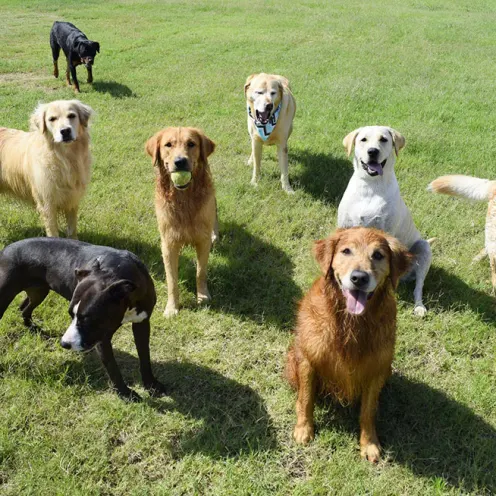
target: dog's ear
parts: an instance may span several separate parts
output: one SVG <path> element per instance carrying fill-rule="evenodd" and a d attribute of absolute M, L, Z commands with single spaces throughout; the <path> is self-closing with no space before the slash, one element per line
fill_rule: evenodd
<path fill-rule="evenodd" d="M 100 46 L 99 42 L 93 42 L 93 46 L 95 47 L 96 51 L 96 52 L 100 53 Z"/>
<path fill-rule="evenodd" d="M 116 299 L 121 299 L 125 297 L 134 291 L 138 287 L 135 283 L 129 280 L 125 279 L 121 279 L 111 284 L 106 290 L 109 294 L 111 296 Z"/>
<path fill-rule="evenodd" d="M 245 97 L 246 97 L 248 89 L 249 89 L 252 79 L 258 74 L 251 74 L 246 80 L 244 87 L 244 89 Z"/>
<path fill-rule="evenodd" d="M 389 130 L 391 134 L 396 155 L 398 155 L 400 150 L 405 146 L 406 142 L 404 136 L 395 130 L 391 128 L 389 128 Z"/>
<path fill-rule="evenodd" d="M 90 269 L 80 269 L 76 268 L 75 271 L 75 275 L 78 282 L 80 282 L 85 278 L 89 276 L 89 274 L 93 271 Z"/>
<path fill-rule="evenodd" d="M 30 122 L 30 126 L 31 130 L 37 130 L 42 133 L 46 133 L 46 124 L 45 120 L 46 114 L 47 104 L 41 104 L 40 102 L 31 116 Z"/>
<path fill-rule="evenodd" d="M 160 144 L 161 138 L 163 131 L 160 131 L 148 139 L 145 145 L 145 149 L 146 153 L 152 157 L 153 165 L 159 167 L 161 159 L 160 150 Z"/>
<path fill-rule="evenodd" d="M 345 147 L 348 158 L 350 156 L 354 145 L 357 134 L 359 133 L 362 128 L 358 128 L 353 131 L 346 136 L 343 140 L 343 146 Z"/>
<path fill-rule="evenodd" d="M 200 131 L 198 131 L 201 141 L 200 159 L 202 163 L 206 163 L 207 162 L 207 158 L 214 152 L 216 144 L 211 140 L 204 134 Z"/>
<path fill-rule="evenodd" d="M 389 276 L 391 280 L 392 285 L 395 290 L 399 282 L 400 277 L 405 274 L 410 270 L 415 256 L 408 251 L 408 250 L 399 240 L 392 236 L 385 236 L 390 250 L 390 272 Z"/>
<path fill-rule="evenodd" d="M 93 109 L 89 106 L 85 104 L 84 104 L 78 100 L 74 100 L 73 102 L 76 108 L 80 122 L 83 127 L 88 127 L 89 121 L 89 120 L 94 113 Z"/>
<path fill-rule="evenodd" d="M 333 262 L 334 254 L 335 250 L 341 236 L 341 230 L 337 230 L 335 233 L 328 238 L 322 239 L 314 242 L 313 251 L 314 256 L 320 267 L 322 272 L 326 277 L 328 276 L 333 277 L 332 260 Z"/>

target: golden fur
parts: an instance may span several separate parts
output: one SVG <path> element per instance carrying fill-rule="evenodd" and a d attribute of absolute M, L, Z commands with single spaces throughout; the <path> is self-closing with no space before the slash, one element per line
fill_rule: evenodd
<path fill-rule="evenodd" d="M 298 443 L 308 443 L 314 436 L 313 412 L 315 392 L 330 393 L 341 402 L 351 402 L 361 397 L 360 434 L 361 455 L 373 462 L 379 461 L 380 447 L 375 428 L 375 415 L 379 394 L 390 373 L 394 352 L 396 328 L 396 304 L 394 292 L 400 277 L 408 270 L 412 257 L 396 238 L 376 229 L 356 227 L 349 229 L 338 229 L 331 237 L 315 242 L 314 253 L 324 275 L 314 282 L 313 286 L 300 303 L 297 318 L 294 343 L 287 352 L 286 377 L 298 393 L 296 406 L 297 420 L 293 436 Z M 362 315 L 353 315 L 348 312 L 343 290 L 343 283 L 355 269 L 367 273 L 376 285 Z"/>
<path fill-rule="evenodd" d="M 161 240 L 161 247 L 165 267 L 168 290 L 168 299 L 164 315 L 168 317 L 177 314 L 179 309 L 178 266 L 180 249 L 185 245 L 193 245 L 197 250 L 197 303 L 209 301 L 210 297 L 206 279 L 209 253 L 217 232 L 215 192 L 210 169 L 207 158 L 215 150 L 215 144 L 198 129 L 181 127 L 177 128 L 169 127 L 158 132 L 146 142 L 146 152 L 151 156 L 156 172 L 156 183 L 155 206 Z M 187 168 L 192 174 L 192 179 L 186 190 L 175 189 L 170 174 L 177 170 L 176 162 L 186 158 Z"/>
<path fill-rule="evenodd" d="M 288 79 L 282 76 L 260 73 L 250 75 L 245 82 L 244 88 L 246 103 L 251 109 L 252 115 L 255 116 L 255 110 L 263 110 L 267 104 L 273 104 L 273 113 L 281 102 L 281 108 L 278 120 L 269 138 L 265 141 L 259 136 L 252 118 L 248 115 L 248 131 L 250 135 L 252 144 L 252 152 L 248 164 L 253 164 L 253 173 L 251 183 L 256 185 L 260 176 L 261 168 L 262 149 L 263 145 L 277 145 L 278 160 L 281 172 L 281 178 L 282 188 L 289 193 L 293 192 L 288 180 L 288 152 L 287 143 L 292 131 L 293 121 L 296 110 L 296 104 Z"/>
<path fill-rule="evenodd" d="M 486 217 L 485 232 L 485 246 L 474 259 L 474 262 L 478 262 L 487 256 L 490 262 L 493 293 L 496 293 L 496 181 L 492 181 L 469 176 L 459 175 L 449 175 L 439 177 L 430 184 L 429 188 L 432 192 L 464 197 L 472 200 L 487 201 L 488 205 Z"/>
<path fill-rule="evenodd" d="M 14 129 L 0 128 L 0 193 L 9 193 L 21 199 L 35 204 L 42 218 L 48 236 L 59 236 L 57 217 L 58 212 L 64 212 L 67 222 L 67 233 L 69 237 L 77 238 L 77 216 L 79 205 L 90 179 L 91 154 L 89 148 L 88 123 L 93 110 L 77 100 L 64 101 L 64 100 L 38 105 L 31 117 L 31 132 L 26 132 Z"/>

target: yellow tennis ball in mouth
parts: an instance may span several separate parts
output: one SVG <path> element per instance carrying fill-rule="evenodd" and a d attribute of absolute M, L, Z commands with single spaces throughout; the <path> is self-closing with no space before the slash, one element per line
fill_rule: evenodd
<path fill-rule="evenodd" d="M 187 171 L 177 171 L 179 172 L 175 172 L 171 173 L 171 178 L 173 183 L 176 188 L 183 189 L 190 183 L 191 179 L 191 172 Z"/>

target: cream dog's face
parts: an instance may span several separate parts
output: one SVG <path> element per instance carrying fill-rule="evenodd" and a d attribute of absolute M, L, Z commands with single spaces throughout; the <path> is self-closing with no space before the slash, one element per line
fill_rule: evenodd
<path fill-rule="evenodd" d="M 391 170 L 394 165 L 394 153 L 398 154 L 405 144 L 405 140 L 402 135 L 390 127 L 378 126 L 367 126 L 355 130 L 344 138 L 343 144 L 347 150 L 349 156 L 354 145 L 355 148 L 355 157 L 357 160 L 356 166 L 370 177 L 382 176 L 387 167 Z"/>
<path fill-rule="evenodd" d="M 73 142 L 77 139 L 81 132 L 81 127 L 87 127 L 89 119 L 93 112 L 91 108 L 77 100 L 60 100 L 44 104 L 40 104 L 36 109 L 32 116 L 31 121 L 33 127 L 43 133 L 51 136 L 54 143 L 63 143 L 68 144 Z"/>
<path fill-rule="evenodd" d="M 248 104 L 250 105 L 253 117 L 262 124 L 267 124 L 270 117 L 278 107 L 283 95 L 283 87 L 281 81 L 274 77 L 264 73 L 249 76 L 245 84 L 245 94 Z"/>

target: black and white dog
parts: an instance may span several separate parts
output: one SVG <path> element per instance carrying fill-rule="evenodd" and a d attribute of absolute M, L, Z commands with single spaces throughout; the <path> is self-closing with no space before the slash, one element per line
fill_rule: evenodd
<path fill-rule="evenodd" d="M 88 40 L 85 34 L 76 27 L 72 23 L 55 21 L 53 25 L 50 34 L 50 43 L 52 51 L 54 68 L 54 75 L 57 79 L 59 74 L 58 67 L 58 60 L 60 52 L 60 47 L 64 51 L 67 61 L 66 77 L 67 85 L 71 87 L 71 75 L 75 93 L 80 93 L 79 85 L 76 74 L 76 66 L 82 64 L 86 66 L 88 74 L 88 83 L 93 83 L 92 66 L 97 52 L 100 53 L 100 46 L 98 42 Z"/>
<path fill-rule="evenodd" d="M 114 357 L 111 342 L 112 336 L 123 323 L 131 322 L 136 346 L 140 362 L 140 369 L 144 387 L 152 394 L 165 394 L 165 387 L 154 377 L 151 367 L 149 346 L 150 330 L 150 317 L 156 302 L 156 296 L 153 282 L 144 264 L 132 252 L 61 238 L 32 238 L 13 243 L 0 252 L 0 319 L 16 295 L 23 291 L 27 292 L 27 297 L 20 306 L 25 325 L 32 326 L 32 312 L 45 299 L 51 289 L 70 301 L 69 312 L 72 322 L 60 341 L 62 347 L 76 351 L 87 351 L 95 347 L 118 394 L 132 400 L 140 400 L 139 396 L 125 384 Z"/>

